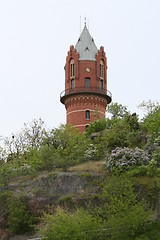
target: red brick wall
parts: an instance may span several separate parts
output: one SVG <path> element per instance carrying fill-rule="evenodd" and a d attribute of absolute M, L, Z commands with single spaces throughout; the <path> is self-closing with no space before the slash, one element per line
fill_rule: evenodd
<path fill-rule="evenodd" d="M 66 113 L 67 123 L 70 124 L 71 124 L 79 128 L 82 132 L 86 129 L 86 125 L 87 125 L 99 118 L 105 118 L 105 113 L 107 102 L 105 98 L 98 96 L 90 94 L 90 95 L 85 94 L 82 96 L 83 95 L 78 95 L 72 96 L 67 99 L 65 103 L 66 109 Z M 90 120 L 86 119 L 86 110 L 89 110 L 90 112 Z"/>
<path fill-rule="evenodd" d="M 84 93 L 80 95 L 78 93 L 74 95 L 67 96 L 65 101 L 66 113 L 66 118 L 67 124 L 71 124 L 79 128 L 83 133 L 85 130 L 87 125 L 92 122 L 96 119 L 100 118 L 105 117 L 105 112 L 107 104 L 107 100 L 101 96 L 97 94 L 88 93 L 88 94 Z M 75 89 L 78 87 L 85 87 L 85 78 L 89 76 L 91 87 L 100 87 L 100 62 L 102 59 L 104 66 L 104 81 L 103 86 L 107 91 L 107 61 L 103 46 L 102 46 L 96 55 L 96 61 L 91 61 L 87 60 L 79 61 L 79 54 L 74 47 L 75 46 L 70 46 L 70 49 L 66 58 L 65 73 L 65 90 L 66 90 L 71 88 L 70 67 L 70 63 L 71 59 L 74 59 L 75 67 L 75 77 L 74 75 L 75 83 Z M 86 120 L 86 116 L 85 114 L 86 110 L 90 110 L 90 120 Z M 89 68 L 90 70 L 88 73 L 85 68 Z"/>

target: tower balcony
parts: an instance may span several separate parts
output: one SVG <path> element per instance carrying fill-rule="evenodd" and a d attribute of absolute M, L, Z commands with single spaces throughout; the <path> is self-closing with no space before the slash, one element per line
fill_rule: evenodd
<path fill-rule="evenodd" d="M 104 97 L 107 101 L 108 105 L 112 100 L 112 96 L 111 92 L 105 89 L 102 89 L 98 87 L 94 87 L 90 86 L 91 87 L 78 87 L 67 89 L 61 92 L 60 97 L 60 99 L 61 103 L 65 104 L 65 102 L 66 98 L 67 98 L 73 95 L 82 94 L 82 95 L 85 94 L 89 94 L 89 95 L 91 94 L 100 96 Z"/>

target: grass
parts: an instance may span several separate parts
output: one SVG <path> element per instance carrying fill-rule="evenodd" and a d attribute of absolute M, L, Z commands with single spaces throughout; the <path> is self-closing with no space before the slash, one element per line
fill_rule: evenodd
<path fill-rule="evenodd" d="M 103 163 L 103 161 L 87 161 L 89 162 L 85 162 L 71 167 L 66 171 L 73 172 L 80 172 L 82 171 L 100 173 L 106 173 L 106 171 L 105 167 Z M 47 176 L 45 175 L 55 174 L 64 170 L 61 168 L 57 168 L 50 172 L 45 171 L 37 172 L 33 173 L 35 174 L 31 174 L 23 176 L 17 176 L 16 180 L 14 179 L 10 179 L 9 184 L 10 185 L 12 185 L 26 181 L 35 180 L 40 177 Z"/>
<path fill-rule="evenodd" d="M 136 183 L 140 184 L 141 185 L 149 187 L 149 186 L 154 187 L 155 187 L 155 185 L 159 180 L 160 182 L 160 177 L 157 177 L 153 176 L 155 177 L 143 176 L 137 176 L 135 179 Z"/>
<path fill-rule="evenodd" d="M 78 171 L 89 171 L 97 173 L 105 173 L 106 171 L 104 166 L 103 161 L 87 161 L 89 162 L 82 163 L 78 165 L 70 167 L 70 168 L 67 170 L 71 172 Z"/>

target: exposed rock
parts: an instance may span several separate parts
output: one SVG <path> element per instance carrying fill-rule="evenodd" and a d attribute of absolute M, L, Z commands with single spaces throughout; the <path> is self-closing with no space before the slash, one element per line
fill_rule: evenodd
<path fill-rule="evenodd" d="M 105 178 L 103 174 L 94 173 L 88 172 L 61 172 L 55 173 L 44 174 L 33 179 L 26 180 L 22 181 L 23 180 L 10 183 L 8 186 L 0 186 L 0 192 L 3 192 L 7 190 L 13 191 L 15 197 L 20 194 L 27 196 L 27 201 L 30 211 L 34 214 L 39 215 L 42 210 L 47 210 L 49 206 L 55 207 L 58 203 L 65 204 L 61 206 L 66 206 L 67 201 L 73 205 L 77 206 L 77 202 L 81 203 L 85 202 L 87 198 L 93 197 L 95 193 L 100 193 L 101 183 Z M 0 240 L 41 240 L 36 236 L 26 236 L 28 235 L 20 236 L 18 235 L 14 236 L 10 236 L 5 229 L 7 225 L 7 221 L 1 213 L 0 218 Z M 157 202 L 157 217 L 159 217 L 159 208 L 160 210 L 159 204 L 160 202 L 156 200 Z M 136 187 L 138 192 L 141 187 L 137 185 Z M 66 200 L 66 202 L 62 201 Z M 145 196 L 145 189 L 144 194 Z"/>
<path fill-rule="evenodd" d="M 38 215 L 43 209 L 46 210 L 48 206 L 52 206 L 56 205 L 58 201 L 68 196 L 73 196 L 73 201 L 77 198 L 81 199 L 82 196 L 89 196 L 97 192 L 100 188 L 93 182 L 99 179 L 100 181 L 104 178 L 102 174 L 91 173 L 87 172 L 88 173 L 68 172 L 60 172 L 56 173 L 44 174 L 36 178 L 22 181 L 23 180 L 10 183 L 8 186 L 0 186 L 0 192 L 4 192 L 5 190 L 13 191 L 14 196 L 21 194 L 27 196 L 29 209 L 34 214 Z M 30 237 L 26 235 L 22 236 L 18 235 L 15 236 L 11 236 L 4 230 L 7 225 L 6 217 L 0 216 L 1 221 L 0 222 L 0 227 L 3 227 L 0 231 L 0 240 L 30 240 L 28 239 L 37 240 L 41 239 L 37 237 Z"/>
<path fill-rule="evenodd" d="M 39 215 L 42 209 L 47 209 L 47 207 L 51 205 L 54 206 L 58 201 L 66 196 L 76 196 L 80 198 L 82 195 L 89 196 L 99 190 L 98 186 L 94 184 L 94 180 L 103 179 L 103 175 L 101 174 L 92 173 L 64 172 L 44 174 L 43 175 L 33 179 L 25 180 L 24 182 L 20 181 L 13 182 L 6 186 L 0 186 L 0 192 L 8 190 L 13 191 L 14 196 L 19 196 L 19 194 L 25 195 L 27 197 L 28 201 L 29 208 L 33 214 Z M 1 222 L 0 225 L 1 228 Z"/>

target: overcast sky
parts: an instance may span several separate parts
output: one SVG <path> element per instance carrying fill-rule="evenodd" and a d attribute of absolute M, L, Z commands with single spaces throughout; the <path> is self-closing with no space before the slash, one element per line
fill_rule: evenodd
<path fill-rule="evenodd" d="M 138 112 L 137 107 L 143 100 L 159 101 L 160 93 L 160 0 L 50 0 L 0 0 L 0 136 L 8 136 L 21 130 L 23 123 L 27 123 L 40 117 L 44 120 L 48 128 L 58 127 L 61 123 L 65 123 L 65 107 L 60 103 L 59 98 L 60 92 L 64 90 L 64 80 L 65 82 L 64 68 L 67 52 L 71 44 L 75 45 L 77 41 L 84 24 L 84 17 L 87 16 L 87 25 L 97 47 L 104 46 L 108 61 L 108 89 L 112 92 L 113 98 L 113 102 L 117 102 L 127 106 L 131 112 Z"/>

